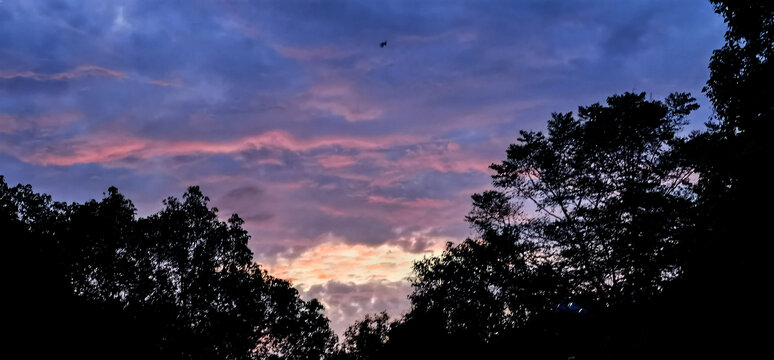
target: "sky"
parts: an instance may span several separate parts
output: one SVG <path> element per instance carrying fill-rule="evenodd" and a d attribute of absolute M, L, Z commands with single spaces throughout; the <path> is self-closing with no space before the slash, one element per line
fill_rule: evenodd
<path fill-rule="evenodd" d="M 700 129 L 713 113 L 701 90 L 708 77 L 708 57 L 723 43 L 724 24 L 706 0 L 556 1 L 260 1 L 256 0 L 116 1 L 73 1 L 0 0 L 0 172 L 9 184 L 24 183 L 61 201 L 87 201 L 115 186 L 135 203 L 140 217 L 161 210 L 163 198 L 182 195 L 187 186 L 199 185 L 224 219 L 236 212 L 245 220 L 255 258 L 274 275 L 291 280 L 305 299 L 320 298 L 337 333 L 366 314 L 386 310 L 395 317 L 406 311 L 412 261 L 441 252 L 446 242 L 457 242 L 474 235 L 463 218 L 471 208 L 470 195 L 490 188 L 489 164 L 503 160 L 507 145 L 516 141 L 519 130 L 542 130 L 553 112 L 569 112 L 625 91 L 646 92 L 656 100 L 676 91 L 693 93 L 702 108 L 692 116 L 688 129 Z"/>

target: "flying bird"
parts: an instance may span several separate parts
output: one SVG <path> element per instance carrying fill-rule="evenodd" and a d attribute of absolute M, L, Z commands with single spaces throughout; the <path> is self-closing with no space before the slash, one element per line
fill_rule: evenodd
<path fill-rule="evenodd" d="M 384 41 L 380 43 L 380 47 L 383 48 L 387 45 L 387 41 Z"/>

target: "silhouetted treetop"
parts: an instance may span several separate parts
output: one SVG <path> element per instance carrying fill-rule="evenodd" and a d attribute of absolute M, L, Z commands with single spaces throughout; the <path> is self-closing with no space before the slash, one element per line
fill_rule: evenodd
<path fill-rule="evenodd" d="M 348 327 L 344 335 L 344 339 L 341 345 L 341 349 L 337 355 L 339 359 L 346 360 L 388 359 L 391 358 L 385 351 L 385 347 L 389 339 L 389 335 L 394 323 L 390 321 L 388 314 L 385 311 L 377 314 L 368 314 L 361 320 Z"/>
<path fill-rule="evenodd" d="M 7 240 L 19 246 L 14 253 L 32 255 L 36 258 L 24 257 L 25 261 L 42 263 L 34 271 L 23 274 L 14 284 L 34 301 L 22 302 L 21 307 L 27 310 L 29 331 L 34 333 L 46 328 L 58 329 L 66 335 L 59 340 L 58 354 L 90 358 L 117 357 L 121 358 L 226 359 L 321 359 L 331 356 L 336 339 L 318 301 L 302 301 L 297 291 L 286 281 L 272 277 L 252 261 L 252 253 L 247 246 L 249 235 L 242 227 L 244 221 L 234 214 L 225 222 L 218 220 L 217 209 L 208 207 L 209 200 L 198 187 L 190 187 L 181 200 L 172 197 L 165 199 L 163 210 L 144 218 L 137 218 L 134 205 L 114 187 L 109 188 L 103 199 L 70 204 L 52 202 L 50 196 L 35 194 L 29 186 L 9 187 L 0 176 L 0 221 Z M 44 307 L 53 304 L 54 314 L 45 315 Z M 125 354 L 114 354 L 117 348 L 130 348 Z M 91 339 L 103 339 L 94 346 Z"/>
<path fill-rule="evenodd" d="M 728 26 L 725 36 L 726 42 L 723 47 L 714 51 L 709 65 L 710 75 L 705 91 L 713 104 L 718 118 L 723 121 L 719 126 L 732 134 L 737 131 L 742 132 L 749 132 L 748 136 L 764 136 L 771 128 L 771 117 L 774 112 L 774 66 L 771 62 L 774 51 L 774 4 L 770 1 L 761 0 L 745 1 L 732 1 L 712 0 L 716 12 L 722 15 Z"/>
<path fill-rule="evenodd" d="M 473 195 L 473 209 L 466 218 L 478 235 L 457 245 L 448 244 L 442 255 L 417 262 L 414 267 L 412 311 L 407 317 L 437 318 L 450 336 L 458 334 L 489 344 L 530 324 L 536 319 L 567 311 L 584 314 L 648 301 L 663 291 L 682 271 L 681 243 L 691 225 L 692 190 L 689 179 L 693 169 L 681 166 L 674 153 L 676 144 L 682 143 L 677 134 L 686 123 L 686 116 L 698 107 L 690 94 L 673 93 L 663 101 L 647 101 L 644 94 L 625 93 L 608 98 L 606 103 L 580 107 L 577 117 L 570 113 L 554 113 L 547 125 L 547 132 L 522 131 L 517 143 L 509 146 L 506 160 L 492 165 L 495 190 Z"/>

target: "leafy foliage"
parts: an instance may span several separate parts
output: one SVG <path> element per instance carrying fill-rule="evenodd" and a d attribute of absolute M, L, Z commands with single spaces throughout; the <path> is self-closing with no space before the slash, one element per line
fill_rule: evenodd
<path fill-rule="evenodd" d="M 392 328 L 395 324 L 390 322 L 389 315 L 385 312 L 372 315 L 368 314 L 361 320 L 348 327 L 344 335 L 344 340 L 338 355 L 340 359 L 362 360 L 369 359 L 385 359 L 389 358 L 385 351 L 385 347 L 389 340 L 389 334 Z"/>
<path fill-rule="evenodd" d="M 146 218 L 137 219 L 134 205 L 114 188 L 110 188 L 101 201 L 92 200 L 83 204 L 67 204 L 52 202 L 49 196 L 34 193 L 29 186 L 9 187 L 0 176 L 0 202 L 3 228 L 9 230 L 6 240 L 22 246 L 18 254 L 28 254 L 35 259 L 25 258 L 16 265 L 42 264 L 39 270 L 26 274 L 15 284 L 20 287 L 31 287 L 32 291 L 18 291 L 36 301 L 19 304 L 33 315 L 50 302 L 58 307 L 51 318 L 34 316 L 30 331 L 51 327 L 68 332 L 57 352 L 85 357 L 154 357 L 196 359 L 321 359 L 330 355 L 336 341 L 318 301 L 301 301 L 296 290 L 286 281 L 272 277 L 252 261 L 252 252 L 246 247 L 249 237 L 240 218 L 233 214 L 226 223 L 218 220 L 217 209 L 207 207 L 209 199 L 196 187 L 190 187 L 181 200 L 169 198 L 164 201 L 165 209 Z M 85 345 L 95 339 L 106 338 L 104 346 Z M 125 354 L 116 354 L 116 349 L 128 348 Z M 40 286 L 47 283 L 58 285 L 47 289 Z M 115 333 L 100 335 L 96 333 L 108 330 Z"/>
<path fill-rule="evenodd" d="M 683 148 L 685 162 L 701 174 L 697 186 L 697 208 L 696 235 L 692 244 L 682 291 L 674 296 L 682 306 L 679 319 L 694 326 L 687 330 L 695 333 L 694 346 L 710 343 L 736 357 L 750 357 L 766 342 L 753 323 L 759 321 L 759 312 L 748 304 L 752 299 L 763 298 L 768 269 L 768 213 L 760 209 L 771 202 L 768 177 L 760 171 L 770 161 L 772 124 L 774 120 L 774 64 L 771 60 L 774 53 L 774 4 L 770 1 L 735 1 L 713 0 L 715 11 L 723 16 L 728 26 L 723 47 L 714 51 L 709 65 L 710 75 L 705 92 L 714 105 L 715 115 L 706 132 L 694 134 Z M 715 304 L 722 304 L 722 312 Z"/>
<path fill-rule="evenodd" d="M 441 256 L 428 258 L 415 264 L 414 292 L 411 296 L 413 312 L 437 312 L 443 319 L 446 331 L 451 334 L 459 333 L 490 342 L 527 325 L 531 319 L 560 311 L 590 312 L 647 301 L 661 292 L 681 271 L 680 243 L 691 224 L 692 195 L 688 179 L 693 172 L 674 159 L 674 146 L 680 142 L 676 134 L 685 123 L 685 116 L 698 107 L 688 94 L 672 94 L 664 101 L 647 101 L 644 94 L 625 94 L 609 97 L 606 106 L 599 104 L 579 108 L 578 118 L 569 113 L 552 115 L 547 133 L 522 131 L 519 143 L 509 146 L 506 161 L 492 165 L 495 190 L 473 195 L 474 208 L 467 219 L 480 236 L 455 246 L 450 244 Z"/>

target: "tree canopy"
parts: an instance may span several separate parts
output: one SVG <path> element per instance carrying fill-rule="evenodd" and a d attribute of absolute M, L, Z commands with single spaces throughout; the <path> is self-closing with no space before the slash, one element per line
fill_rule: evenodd
<path fill-rule="evenodd" d="M 677 134 L 686 121 L 685 117 L 698 106 L 688 94 L 672 94 L 663 101 L 648 101 L 643 94 L 626 93 L 608 98 L 606 105 L 598 104 L 579 108 L 577 117 L 570 113 L 556 113 L 548 123 L 547 132 L 522 131 L 517 143 L 509 146 L 506 160 L 492 165 L 494 190 L 473 195 L 473 208 L 467 219 L 479 235 L 458 245 L 449 244 L 442 255 L 417 262 L 414 268 L 412 313 L 436 313 L 447 333 L 475 339 L 484 344 L 497 342 L 541 319 L 563 313 L 582 317 L 649 301 L 663 291 L 682 271 L 683 260 L 681 247 L 692 223 L 691 169 L 683 167 L 674 154 L 675 146 L 681 141 Z"/>
<path fill-rule="evenodd" d="M 15 293 L 22 296 L 17 305 L 25 311 L 18 325 L 25 329 L 23 338 L 57 346 L 46 346 L 53 356 L 71 355 L 82 358 L 135 358 L 139 357 L 185 359 L 322 359 L 330 356 L 336 341 L 320 302 L 300 300 L 297 291 L 287 281 L 273 277 L 252 261 L 252 253 L 247 246 L 249 236 L 242 226 L 244 221 L 234 214 L 225 222 L 219 220 L 216 208 L 208 208 L 208 199 L 198 187 L 190 187 L 181 199 L 167 198 L 161 211 L 145 218 L 137 218 L 133 203 L 111 187 L 102 199 L 70 204 L 55 202 L 48 196 L 34 193 L 30 186 L 9 187 L 0 176 L 0 223 L 5 232 L 4 241 L 18 247 L 13 253 L 22 255 L 13 262 Z"/>
<path fill-rule="evenodd" d="M 737 357 L 751 356 L 764 341 L 756 326 L 750 325 L 759 320 L 759 312 L 749 305 L 751 299 L 763 298 L 768 268 L 768 212 L 763 209 L 771 203 L 768 177 L 760 170 L 770 162 L 771 146 L 770 136 L 774 117 L 774 5 L 771 1 L 738 1 L 712 0 L 715 11 L 723 16 L 727 26 L 724 46 L 714 51 L 709 63 L 710 77 L 704 90 L 714 106 L 715 114 L 707 126 L 707 131 L 693 134 L 682 150 L 686 163 L 700 175 L 695 190 L 697 194 L 697 212 L 696 231 L 686 272 L 684 291 L 675 295 L 675 303 L 683 303 L 683 322 L 695 324 L 692 329 L 696 334 L 695 346 L 712 343 Z"/>

